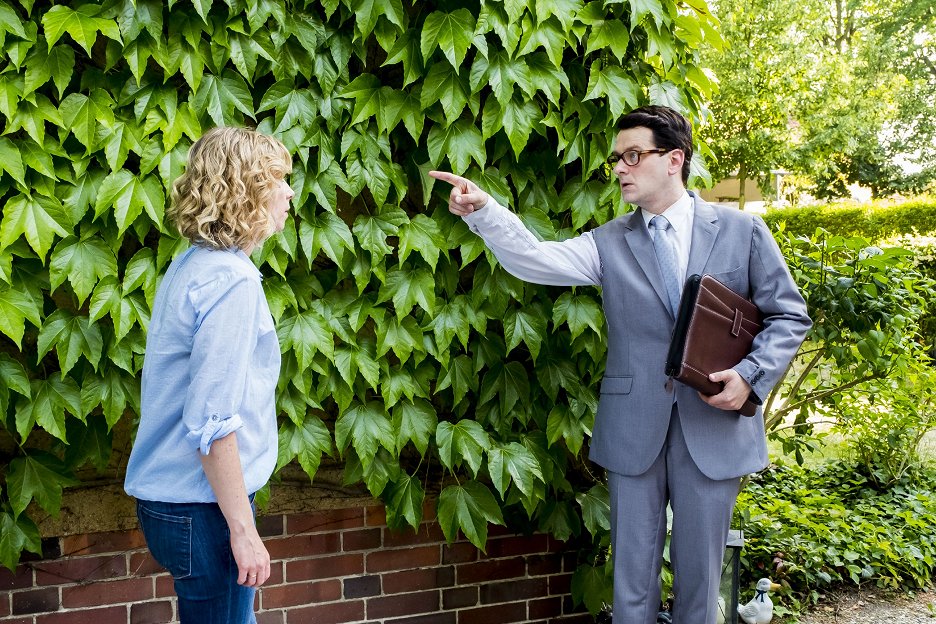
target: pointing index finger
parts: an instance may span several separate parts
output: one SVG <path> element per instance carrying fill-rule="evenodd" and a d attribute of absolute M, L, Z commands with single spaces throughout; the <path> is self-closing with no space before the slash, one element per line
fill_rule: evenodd
<path fill-rule="evenodd" d="M 449 172 L 439 171 L 429 171 L 428 175 L 431 177 L 448 183 L 459 188 L 463 192 L 467 192 L 467 179 Z"/>

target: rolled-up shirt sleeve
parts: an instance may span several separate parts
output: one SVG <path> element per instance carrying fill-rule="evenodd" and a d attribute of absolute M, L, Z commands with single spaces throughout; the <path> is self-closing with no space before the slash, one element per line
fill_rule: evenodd
<path fill-rule="evenodd" d="M 245 396 L 251 351 L 254 349 L 259 325 L 258 290 L 262 288 L 258 280 L 227 272 L 208 283 L 191 290 L 188 297 L 196 316 L 190 363 L 190 381 L 183 411 L 183 423 L 187 430 L 186 439 L 204 455 L 209 454 L 212 442 L 242 428 L 244 423 L 239 412 Z"/>
<path fill-rule="evenodd" d="M 541 241 L 527 228 L 517 216 L 491 198 L 483 208 L 463 217 L 470 230 L 481 237 L 507 271 L 520 279 L 534 283 L 559 286 L 600 285 L 602 273 L 601 261 L 591 232 L 563 241 Z"/>

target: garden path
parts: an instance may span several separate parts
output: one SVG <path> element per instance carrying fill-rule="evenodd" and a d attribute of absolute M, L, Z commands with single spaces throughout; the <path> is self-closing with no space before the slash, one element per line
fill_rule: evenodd
<path fill-rule="evenodd" d="M 879 591 L 858 589 L 831 596 L 827 604 L 821 605 L 814 611 L 799 619 L 799 624 L 924 624 L 936 622 L 936 590 L 921 592 L 912 597 L 894 597 L 886 595 Z"/>

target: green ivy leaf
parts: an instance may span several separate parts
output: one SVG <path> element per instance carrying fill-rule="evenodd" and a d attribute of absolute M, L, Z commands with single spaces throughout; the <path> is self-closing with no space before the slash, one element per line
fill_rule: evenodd
<path fill-rule="evenodd" d="M 79 418 L 84 416 L 81 408 L 80 391 L 74 380 L 69 377 L 62 379 L 53 377 L 43 380 L 32 380 L 31 385 L 31 398 L 22 398 L 16 404 L 16 429 L 24 443 L 36 423 L 52 435 L 65 442 L 65 415 L 66 411 Z"/>
<path fill-rule="evenodd" d="M 155 225 L 161 225 L 165 204 L 165 198 L 162 187 L 158 180 L 152 176 L 146 176 L 141 180 L 125 169 L 110 173 L 103 181 L 95 203 L 95 220 L 112 208 L 120 235 L 145 211 Z"/>
<path fill-rule="evenodd" d="M 388 489 L 385 493 L 384 499 L 386 506 L 387 524 L 391 529 L 400 530 L 407 524 L 414 529 L 418 529 L 423 517 L 423 502 L 425 498 L 425 493 L 418 477 L 402 473 L 402 476 L 390 484 Z"/>
<path fill-rule="evenodd" d="M 0 137 L 0 171 L 5 171 L 17 182 L 22 186 L 26 186 L 25 177 L 25 170 L 22 157 L 19 150 L 10 139 L 4 137 Z"/>
<path fill-rule="evenodd" d="M 413 317 L 408 315 L 402 317 L 392 316 L 377 326 L 377 346 L 376 357 L 381 358 L 391 350 L 403 364 L 408 360 L 413 351 L 424 352 L 423 339 L 423 332 Z"/>
<path fill-rule="evenodd" d="M 593 25 L 590 32 L 586 49 L 586 54 L 602 50 L 609 49 L 621 63 L 626 54 L 630 38 L 628 30 L 622 21 L 617 19 L 607 19 Z"/>
<path fill-rule="evenodd" d="M 108 431 L 120 420 L 129 404 L 138 414 L 140 410 L 140 382 L 137 376 L 128 375 L 116 366 L 106 366 L 102 376 L 86 375 L 83 380 L 80 397 L 83 413 L 90 413 L 96 406 L 101 405 L 106 421 Z"/>
<path fill-rule="evenodd" d="M 436 47 L 440 47 L 453 68 L 458 69 L 461 65 L 471 44 L 475 23 L 475 19 L 467 9 L 462 8 L 449 13 L 435 11 L 426 18 L 422 30 L 420 47 L 423 59 L 427 59 Z"/>
<path fill-rule="evenodd" d="M 423 214 L 418 214 L 403 224 L 399 229 L 399 261 L 404 262 L 412 250 L 417 251 L 435 272 L 440 251 L 445 245 L 446 241 L 438 224 L 431 218 Z"/>
<path fill-rule="evenodd" d="M 103 124 L 109 133 L 115 121 L 113 110 L 115 104 L 107 92 L 101 89 L 93 89 L 90 96 L 79 93 L 70 93 L 61 103 L 59 109 L 64 122 L 71 132 L 86 148 L 89 153 L 97 148 L 98 142 L 96 138 L 98 125 Z"/>
<path fill-rule="evenodd" d="M 435 281 L 432 274 L 426 269 L 418 269 L 414 270 L 405 265 L 401 265 L 388 272 L 386 281 L 380 288 L 377 302 L 382 303 L 388 300 L 392 299 L 397 318 L 401 318 L 409 313 L 416 304 L 431 315 L 435 306 Z"/>
<path fill-rule="evenodd" d="M 571 591 L 575 604 L 585 603 L 586 607 L 593 616 L 597 615 L 607 604 L 611 604 L 613 597 L 613 584 L 612 577 L 606 566 L 592 566 L 588 564 L 580 564 L 572 575 L 571 586 Z"/>
<path fill-rule="evenodd" d="M 525 496 L 529 497 L 533 495 L 534 479 L 543 482 L 543 476 L 539 463 L 534 455 L 522 445 L 514 442 L 508 444 L 496 443 L 488 452 L 488 470 L 493 484 L 504 500 L 508 487 L 512 481 L 517 488 Z"/>
<path fill-rule="evenodd" d="M 586 327 L 590 327 L 596 334 L 601 334 L 603 325 L 603 315 L 601 307 L 591 296 L 583 295 L 575 295 L 567 291 L 558 298 L 553 309 L 553 324 L 558 325 L 564 322 L 568 324 L 573 339 L 581 334 Z"/>
<path fill-rule="evenodd" d="M 221 77 L 206 73 L 201 80 L 191 104 L 194 109 L 200 111 L 206 111 L 216 126 L 243 125 L 243 118 L 235 115 L 235 110 L 252 119 L 255 117 L 250 89 L 240 75 L 226 70 Z"/>
<path fill-rule="evenodd" d="M 57 458 L 50 454 L 39 451 L 31 451 L 29 455 L 17 457 L 10 461 L 6 480 L 10 500 L 15 516 L 19 516 L 26 508 L 31 500 L 35 499 L 43 510 L 57 518 L 61 504 L 61 493 L 63 488 L 77 483 Z"/>
<path fill-rule="evenodd" d="M 641 22 L 645 16 L 650 15 L 653 19 L 654 24 L 658 27 L 662 25 L 665 19 L 663 12 L 663 4 L 658 0 L 628 0 L 631 7 L 631 31 L 633 31 Z"/>
<path fill-rule="evenodd" d="M 499 400 L 500 412 L 503 416 L 509 414 L 518 403 L 527 404 L 530 391 L 530 386 L 527 371 L 520 362 L 512 361 L 505 365 L 500 362 L 495 363 L 485 374 L 481 386 L 479 404 L 483 405 L 496 396 Z"/>
<path fill-rule="evenodd" d="M 281 319 L 277 327 L 277 332 L 282 350 L 293 349 L 301 372 L 311 365 L 314 355 L 319 352 L 324 354 L 330 360 L 334 359 L 334 338 L 326 319 L 312 309 L 298 314 L 288 314 Z"/>
<path fill-rule="evenodd" d="M 371 253 L 373 260 L 378 260 L 391 253 L 394 249 L 386 242 L 387 236 L 396 236 L 400 226 L 409 220 L 405 212 L 397 207 L 385 206 L 377 215 L 359 215 L 354 221 L 353 232 L 362 248 Z"/>
<path fill-rule="evenodd" d="M 365 404 L 354 402 L 351 408 L 343 412 L 338 418 L 335 425 L 335 436 L 337 447 L 341 453 L 348 448 L 349 443 L 353 446 L 365 470 L 373 460 L 380 446 L 392 453 L 395 446 L 391 422 L 381 404 L 374 400 Z"/>
<path fill-rule="evenodd" d="M 41 555 L 41 538 L 38 528 L 29 517 L 24 515 L 17 517 L 0 509 L 0 563 L 12 572 L 16 569 L 22 550 L 29 550 L 37 555 Z"/>
<path fill-rule="evenodd" d="M 586 428 L 580 417 L 579 419 L 567 405 L 558 404 L 551 409 L 547 419 L 547 435 L 550 446 L 555 444 L 560 438 L 564 439 L 570 452 L 577 456 L 583 444 Z"/>
<path fill-rule="evenodd" d="M 608 489 L 605 484 L 596 484 L 586 492 L 579 492 L 575 497 L 582 510 L 582 518 L 587 529 L 592 536 L 596 537 L 610 530 L 610 499 Z"/>
<path fill-rule="evenodd" d="M 37 343 L 37 358 L 40 359 L 54 347 L 57 352 L 62 378 L 74 367 L 78 359 L 83 354 L 97 371 L 103 348 L 103 341 L 100 330 L 97 325 L 89 321 L 88 317 L 77 315 L 60 308 L 46 318 L 39 333 Z"/>
<path fill-rule="evenodd" d="M 0 1 L 0 31 L 7 33 L 11 33 L 23 39 L 28 37 L 19 17 L 13 9 L 6 1 Z"/>
<path fill-rule="evenodd" d="M 467 463 L 473 474 L 476 477 L 483 458 L 483 453 L 491 448 L 492 444 L 490 437 L 477 421 L 467 419 L 463 419 L 455 423 L 446 421 L 439 423 L 436 432 L 436 440 L 439 450 L 439 457 L 443 464 L 452 471 L 463 462 Z"/>
<path fill-rule="evenodd" d="M 407 31 L 397 39 L 392 49 L 388 51 L 387 57 L 382 66 L 403 63 L 403 89 L 423 76 L 422 61 L 422 56 L 420 52 L 420 41 L 415 31 Z"/>
<path fill-rule="evenodd" d="M 486 164 L 487 158 L 484 143 L 484 137 L 472 121 L 466 119 L 447 126 L 436 124 L 431 127 L 427 139 L 427 146 L 430 159 L 434 166 L 439 166 L 443 157 L 448 157 L 453 173 L 462 174 L 469 168 L 472 157 L 479 166 Z"/>
<path fill-rule="evenodd" d="M 0 353 L 0 386 L 0 391 L 5 391 L 11 389 L 28 399 L 31 395 L 31 390 L 28 376 L 22 364 L 14 359 L 6 353 Z"/>
<path fill-rule="evenodd" d="M 507 350 L 509 354 L 521 341 L 527 345 L 534 360 L 538 357 L 543 338 L 546 334 L 546 319 L 539 310 L 526 308 L 508 310 L 504 320 L 504 334 L 507 341 Z"/>
<path fill-rule="evenodd" d="M 395 442 L 395 453 L 399 455 L 405 445 L 411 440 L 420 454 L 425 455 L 430 439 L 435 432 L 438 425 L 438 418 L 435 410 L 429 402 L 423 399 L 413 400 L 410 396 L 410 400 L 397 404 L 392 411 L 392 420 Z"/>
<path fill-rule="evenodd" d="M 76 10 L 64 5 L 55 5 L 42 16 L 42 21 L 49 48 L 66 32 L 80 45 L 84 48 L 88 56 L 92 55 L 91 49 L 97 37 L 98 32 L 121 44 L 121 38 L 118 25 L 113 19 L 95 17 L 103 10 L 101 6 L 88 4 L 80 7 Z"/>
<path fill-rule="evenodd" d="M 353 235 L 345 222 L 336 215 L 330 212 L 325 211 L 306 216 L 300 221 L 299 239 L 307 261 L 311 264 L 322 250 L 337 266 L 344 266 L 345 250 L 354 251 Z"/>
<path fill-rule="evenodd" d="M 457 70 L 447 63 L 436 63 L 429 70 L 423 81 L 422 88 L 420 92 L 420 104 L 423 111 L 428 109 L 434 104 L 440 101 L 447 121 L 450 124 L 457 120 L 468 103 L 469 93 Z"/>
<path fill-rule="evenodd" d="M 40 304 L 27 292 L 16 284 L 12 285 L 0 284 L 0 331 L 11 339 L 21 348 L 25 327 L 25 321 L 29 320 L 35 327 L 41 326 L 41 311 Z"/>
<path fill-rule="evenodd" d="M 467 394 L 469 390 L 476 390 L 478 385 L 477 377 L 471 359 L 465 355 L 459 355 L 452 360 L 447 368 L 444 369 L 445 373 L 440 380 L 436 389 L 438 391 L 451 387 L 453 391 L 454 395 L 453 405 L 459 405 Z"/>
<path fill-rule="evenodd" d="M 461 529 L 467 539 L 481 551 L 486 553 L 487 527 L 488 523 L 504 525 L 503 516 L 494 496 L 487 487 L 480 483 L 472 480 L 459 485 L 452 485 L 445 488 L 440 495 L 438 503 L 438 519 L 446 539 L 451 542 L 457 538 L 458 530 Z"/>
<path fill-rule="evenodd" d="M 539 530 L 548 532 L 561 541 L 567 541 L 573 536 L 579 535 L 581 528 L 581 522 L 578 515 L 567 500 L 548 500 L 545 504 L 539 517 Z"/>
<path fill-rule="evenodd" d="M 587 101 L 602 97 L 606 98 L 609 109 L 609 114 L 614 118 L 618 117 L 628 110 L 638 106 L 641 91 L 637 82 L 620 67 L 615 65 L 603 66 L 599 61 L 591 65 L 587 93 L 582 101 Z"/>
<path fill-rule="evenodd" d="M 73 418 L 67 421 L 67 435 L 69 444 L 65 452 L 64 461 L 67 467 L 73 470 L 91 462 L 98 473 L 103 473 L 109 464 L 113 447 L 113 438 L 105 418 L 96 415 L 88 417 L 85 424 Z"/>
<path fill-rule="evenodd" d="M 109 275 L 115 275 L 117 271 L 117 259 L 114 253 L 97 234 L 85 234 L 80 238 L 69 236 L 58 243 L 51 256 L 49 267 L 51 289 L 55 290 L 67 278 L 78 298 L 79 304 L 83 305 L 99 280 Z M 155 279 L 155 267 L 153 271 Z"/>
<path fill-rule="evenodd" d="M 276 470 L 278 471 L 295 458 L 298 458 L 299 463 L 308 476 L 312 480 L 317 472 L 323 455 L 332 455 L 332 436 L 319 417 L 312 415 L 307 415 L 299 426 L 291 420 L 284 421 L 279 431 L 279 443 Z"/>
<path fill-rule="evenodd" d="M 0 222 L 0 247 L 7 247 L 23 234 L 30 246 L 43 259 L 51 247 L 55 236 L 67 237 L 72 226 L 59 199 L 42 196 L 16 195 L 4 205 L 2 222 Z"/>
<path fill-rule="evenodd" d="M 41 46 L 36 46 L 27 58 L 24 87 L 24 95 L 31 94 L 52 79 L 60 96 L 64 93 L 74 73 L 75 59 L 74 52 L 71 47 L 63 45 L 52 47 L 50 46 L 48 50 Z"/>

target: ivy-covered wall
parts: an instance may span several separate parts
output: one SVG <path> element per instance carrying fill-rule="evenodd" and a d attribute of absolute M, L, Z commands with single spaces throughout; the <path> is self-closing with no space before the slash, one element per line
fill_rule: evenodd
<path fill-rule="evenodd" d="M 184 243 L 162 223 L 167 194 L 193 140 L 211 125 L 247 124 L 279 137 L 294 155 L 294 213 L 285 230 L 254 253 L 278 327 L 284 360 L 278 395 L 281 425 L 278 468 L 296 461 L 313 479 L 324 454 L 344 462 L 347 482 L 362 482 L 385 503 L 390 527 L 419 526 L 426 491 L 438 492 L 438 519 L 449 540 L 460 530 L 476 545 L 484 546 L 489 523 L 534 527 L 564 539 L 588 530 L 598 543 L 608 526 L 606 490 L 584 456 L 604 353 L 603 324 L 597 291 L 552 289 L 524 284 L 504 272 L 460 220 L 447 213 L 443 188 L 434 188 L 425 171 L 443 167 L 468 175 L 521 215 L 543 237 L 562 238 L 604 222 L 622 210 L 615 187 L 598 175 L 617 116 L 648 101 L 674 106 L 697 118 L 713 83 L 696 62 L 700 47 L 721 44 L 704 0 L 326 0 L 319 2 L 270 0 L 49 2 L 0 0 L 0 395 L 0 563 L 12 569 L 23 550 L 39 551 L 39 536 L 28 505 L 57 513 L 62 488 L 105 470 L 119 472 L 122 459 L 112 457 L 114 429 L 132 431 L 139 409 L 139 377 L 149 313 L 159 276 Z M 597 566 L 577 582 L 602 578 Z M 697 160 L 694 175 L 707 175 Z"/>

